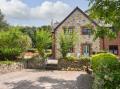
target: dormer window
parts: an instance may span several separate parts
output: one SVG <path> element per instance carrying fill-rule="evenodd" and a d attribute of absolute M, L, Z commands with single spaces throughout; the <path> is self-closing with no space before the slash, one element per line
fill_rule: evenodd
<path fill-rule="evenodd" d="M 90 35 L 91 33 L 91 29 L 87 28 L 83 28 L 82 30 L 82 34 L 85 35 Z"/>

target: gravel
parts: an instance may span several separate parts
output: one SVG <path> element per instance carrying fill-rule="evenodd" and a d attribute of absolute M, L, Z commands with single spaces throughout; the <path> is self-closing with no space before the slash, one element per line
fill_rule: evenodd
<path fill-rule="evenodd" d="M 30 69 L 32 70 L 25 70 L 17 72 L 14 72 L 6 74 L 0 75 L 0 89 L 92 89 L 91 87 L 93 79 L 92 77 L 84 72 L 80 71 L 55 71 L 57 70 L 51 71 L 34 70 Z"/>

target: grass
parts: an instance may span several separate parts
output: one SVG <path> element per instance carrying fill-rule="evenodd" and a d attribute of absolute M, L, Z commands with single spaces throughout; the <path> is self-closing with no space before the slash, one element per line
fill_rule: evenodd
<path fill-rule="evenodd" d="M 8 61 L 0 61 L 0 64 L 8 64 L 9 65 L 14 63 L 16 62 L 12 61 L 6 60 Z"/>

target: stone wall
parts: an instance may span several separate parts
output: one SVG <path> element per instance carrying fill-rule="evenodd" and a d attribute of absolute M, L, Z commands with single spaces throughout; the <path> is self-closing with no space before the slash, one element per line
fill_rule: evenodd
<path fill-rule="evenodd" d="M 73 27 L 74 31 L 74 32 L 78 33 L 76 35 L 78 36 L 78 40 L 75 46 L 74 47 L 74 53 L 78 54 L 76 53 L 78 53 L 82 54 L 82 50 L 80 49 L 82 49 L 81 44 L 87 44 L 85 43 L 90 44 L 91 44 L 91 51 L 98 52 L 100 49 L 100 40 L 98 39 L 95 41 L 93 41 L 93 35 L 83 35 L 82 32 L 83 27 L 87 27 L 88 24 L 92 26 L 94 26 L 94 24 L 83 14 L 80 10 L 76 9 L 69 17 L 68 16 L 66 20 L 65 18 L 65 21 L 55 30 L 54 35 L 55 36 L 54 39 L 54 45 L 53 45 L 54 47 L 53 52 L 55 56 L 56 60 L 57 59 L 61 58 L 60 47 L 60 43 L 59 45 L 60 40 L 59 40 L 61 32 L 62 33 L 64 33 L 64 27 L 70 28 L 68 27 Z"/>
<path fill-rule="evenodd" d="M 25 62 L 25 64 L 27 69 L 43 69 L 44 67 L 44 61 L 42 60 L 36 60 L 32 59 Z"/>
<path fill-rule="evenodd" d="M 67 71 L 65 70 L 70 71 L 76 71 L 85 70 L 86 67 L 91 65 L 89 63 L 88 61 L 78 60 L 74 61 L 70 61 L 62 59 L 63 60 L 59 60 L 59 64 L 58 65 L 61 70 L 63 70 Z"/>
<path fill-rule="evenodd" d="M 12 72 L 19 71 L 23 69 L 24 69 L 24 64 L 22 63 L 14 63 L 10 64 L 0 64 L 0 74 L 2 74 Z"/>

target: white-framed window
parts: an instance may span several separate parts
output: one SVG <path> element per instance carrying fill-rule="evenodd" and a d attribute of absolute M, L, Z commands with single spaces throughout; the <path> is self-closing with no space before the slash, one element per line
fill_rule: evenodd
<path fill-rule="evenodd" d="M 72 34 L 74 30 L 74 27 L 66 27 L 62 28 L 64 29 L 64 34 Z"/>
<path fill-rule="evenodd" d="M 83 28 L 82 30 L 82 34 L 85 35 L 90 35 L 91 33 L 91 29 L 87 28 Z"/>

